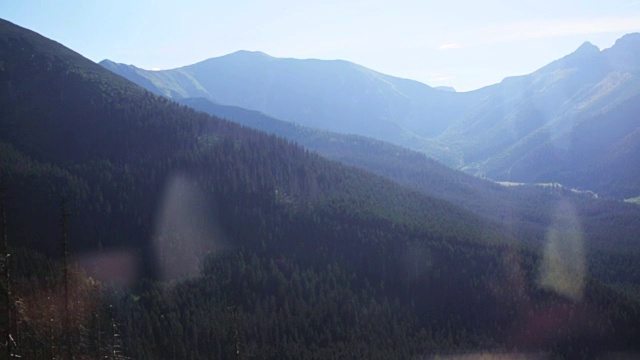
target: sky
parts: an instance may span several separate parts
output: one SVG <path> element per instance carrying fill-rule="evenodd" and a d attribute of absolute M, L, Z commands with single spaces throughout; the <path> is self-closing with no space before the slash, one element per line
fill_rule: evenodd
<path fill-rule="evenodd" d="M 451 86 L 460 91 L 468 91 L 499 82 L 506 77 L 530 73 L 552 61 L 570 53 L 587 40 L 602 49 L 612 46 L 625 33 L 640 32 L 640 0 L 566 0 L 510 1 L 412 0 L 376 1 L 324 0 L 320 1 L 258 0 L 195 1 L 159 0 L 68 0 L 60 1 L 26 0 L 0 0 L 0 17 L 37 32 L 64 45 L 97 62 L 106 59 L 147 69 L 171 69 L 241 50 L 261 51 L 276 57 L 331 59 L 347 60 L 386 74 L 417 80 L 432 86 Z"/>

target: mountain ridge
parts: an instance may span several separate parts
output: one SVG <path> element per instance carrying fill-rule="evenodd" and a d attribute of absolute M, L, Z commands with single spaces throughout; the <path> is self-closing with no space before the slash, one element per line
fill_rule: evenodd
<path fill-rule="evenodd" d="M 598 118 L 605 122 L 607 113 L 624 112 L 630 115 L 631 110 L 617 110 L 619 106 L 628 107 L 634 104 L 628 100 L 638 95 L 638 73 L 611 58 L 620 48 L 620 44 L 598 52 L 595 46 L 585 43 L 576 51 L 528 75 L 505 79 L 500 85 L 502 94 L 492 94 L 492 100 L 480 105 L 466 118 L 462 118 L 439 138 L 441 142 L 459 144 L 461 152 L 474 157 L 464 160 L 467 170 L 498 180 L 532 182 L 562 182 L 574 187 L 593 190 L 608 196 L 623 198 L 640 191 L 638 184 L 629 176 L 623 176 L 624 190 L 617 184 L 603 178 L 604 170 L 595 170 L 588 174 L 578 175 L 577 160 L 566 159 L 561 167 L 551 168 L 552 163 L 543 160 L 550 155 L 563 156 L 569 148 L 590 146 L 586 138 L 582 144 L 572 132 L 582 124 L 593 123 L 591 119 Z M 602 162 L 581 161 L 582 166 L 591 167 L 601 166 Z M 616 161 L 617 153 L 609 162 L 635 162 L 630 158 Z M 544 156 L 539 153 L 545 147 L 554 150 Z M 573 171 L 574 175 L 563 175 L 561 171 Z M 632 125 L 633 116 L 626 122 Z M 616 145 L 601 143 L 607 147 Z M 600 134 L 605 137 L 606 131 Z"/>
<path fill-rule="evenodd" d="M 349 133 L 359 133 L 361 129 L 369 129 L 367 136 L 385 132 L 390 142 L 413 144 L 412 148 L 421 147 L 426 140 L 412 128 L 419 127 L 424 131 L 435 133 L 441 131 L 444 125 L 435 115 L 428 124 L 415 118 L 421 112 L 412 108 L 435 106 L 444 111 L 449 93 L 434 89 L 417 81 L 392 77 L 344 60 L 288 59 L 268 58 L 261 56 L 248 56 L 255 62 L 248 67 L 246 56 L 252 53 L 244 53 L 239 64 L 232 63 L 238 52 L 230 56 L 222 56 L 172 70 L 166 70 L 151 74 L 140 69 L 135 70 L 141 75 L 156 78 L 172 72 L 183 79 L 212 79 L 205 81 L 199 80 L 199 85 L 210 90 L 190 92 L 175 84 L 163 88 L 163 95 L 176 98 L 193 97 L 203 97 L 218 103 L 260 111 L 280 119 L 296 122 L 305 125 L 321 124 L 318 128 Z M 300 104 L 300 110 L 288 111 L 285 105 L 290 102 Z M 357 114 L 363 107 L 368 108 L 366 120 Z M 348 95 L 361 93 L 358 89 L 369 89 L 353 99 Z M 356 124 L 349 120 L 357 117 L 362 124 Z M 288 85 L 287 80 L 297 84 L 295 89 Z M 307 99 L 316 98 L 319 104 Z M 225 79 L 235 79 L 232 84 Z M 237 91 L 236 97 L 229 97 Z"/>
<path fill-rule="evenodd" d="M 446 165 L 498 181 L 545 183 L 559 182 L 571 187 L 584 189 L 620 199 L 634 197 L 640 194 L 640 184 L 630 173 L 616 170 L 623 178 L 614 180 L 605 176 L 607 164 L 635 163 L 629 152 L 611 149 L 634 145 L 631 141 L 601 133 L 613 143 L 598 142 L 610 159 L 604 161 L 599 154 L 591 153 L 592 162 L 572 157 L 582 145 L 574 141 L 588 141 L 572 132 L 589 124 L 605 130 L 593 120 L 606 121 L 606 113 L 626 113 L 632 117 L 631 101 L 640 91 L 640 33 L 626 35 L 609 48 L 601 50 L 589 42 L 585 42 L 573 52 L 544 66 L 530 74 L 506 78 L 500 82 L 474 91 L 459 93 L 436 89 L 412 80 L 396 78 L 344 61 L 282 59 L 242 52 L 243 64 L 235 64 L 230 57 L 222 62 L 217 58 L 158 74 L 139 69 L 128 78 L 152 91 L 172 98 L 203 97 L 220 104 L 256 110 L 279 119 L 329 131 L 366 136 L 422 152 Z M 109 65 L 111 70 L 126 76 L 129 70 Z M 544 161 L 550 149 L 557 149 L 552 157 L 563 160 Z M 593 170 L 584 171 L 576 167 L 577 162 Z M 145 78 L 155 82 L 145 86 Z M 636 128 L 625 126 L 631 133 Z M 621 105 L 630 109 L 617 110 Z M 268 57 L 267 63 L 259 59 Z"/>

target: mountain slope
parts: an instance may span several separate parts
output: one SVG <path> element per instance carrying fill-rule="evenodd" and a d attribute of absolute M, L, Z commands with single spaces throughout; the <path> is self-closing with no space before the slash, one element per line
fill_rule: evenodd
<path fill-rule="evenodd" d="M 313 129 L 278 120 L 257 112 L 239 108 L 215 104 L 203 98 L 184 98 L 181 103 L 202 111 L 234 121 L 246 126 L 287 138 L 323 156 L 385 177 L 428 196 L 441 199 L 466 209 L 481 217 L 500 224 L 521 241 L 538 246 L 548 240 L 548 233 L 553 224 L 559 204 L 570 203 L 575 211 L 573 215 L 582 226 L 581 236 L 588 251 L 587 260 L 592 275 L 627 287 L 636 281 L 640 281 L 640 277 L 629 276 L 627 262 L 634 258 L 639 246 L 635 237 L 640 228 L 640 208 L 619 202 L 596 199 L 587 194 L 577 194 L 570 190 L 556 186 L 528 186 L 506 187 L 453 170 L 428 158 L 424 154 L 368 138 Z M 616 260 L 610 263 L 612 252 L 616 254 Z M 600 252 L 608 255 L 600 258 Z M 615 232 L 611 229 L 615 221 Z"/>
<path fill-rule="evenodd" d="M 466 169 L 495 179 L 522 182 L 560 182 L 569 186 L 590 189 L 602 194 L 621 198 L 634 196 L 640 189 L 635 172 L 626 170 L 638 168 L 637 158 L 628 154 L 635 146 L 633 135 L 640 127 L 640 119 L 635 115 L 640 91 L 640 75 L 633 57 L 640 50 L 639 33 L 621 38 L 612 48 L 600 51 L 593 45 L 586 43 L 573 53 L 544 67 L 529 75 L 506 79 L 495 87 L 498 91 L 457 121 L 440 137 L 440 141 L 459 150 L 463 155 Z"/>
<path fill-rule="evenodd" d="M 552 352 L 561 356 L 590 355 L 606 351 L 638 349 L 639 304 L 589 277 L 529 249 L 521 247 L 498 226 L 446 202 L 421 195 L 382 178 L 322 158 L 284 140 L 199 113 L 149 93 L 51 41 L 4 21 L 0 21 L 1 101 L 0 172 L 7 197 L 7 236 L 14 245 L 30 246 L 12 263 L 16 293 L 3 292 L 4 309 L 14 310 L 20 329 L 14 345 L 23 358 L 62 357 L 63 351 L 76 357 L 96 358 L 115 347 L 104 343 L 104 332 L 134 358 L 230 358 L 243 354 L 275 357 L 413 357 L 489 348 Z M 69 242 L 77 260 L 103 269 L 104 281 L 127 274 L 126 259 L 146 259 L 147 275 L 172 282 L 142 282 L 105 297 L 106 287 L 72 268 L 71 282 L 66 271 L 42 261 L 30 249 L 60 246 L 58 201 L 62 196 L 71 210 L 71 217 L 61 216 L 62 228 L 70 227 Z M 559 210 L 554 235 L 574 239 L 574 219 Z M 555 319 L 553 329 L 536 327 L 536 319 Z M 538 266 L 551 261 L 550 269 L 539 279 Z M 84 270 L 96 277 L 101 273 L 89 266 Z M 12 331 L 14 324 L 4 322 L 0 329 Z"/>
<path fill-rule="evenodd" d="M 437 135 L 447 128 L 451 120 L 461 114 L 477 99 L 483 97 L 483 93 L 457 93 L 434 89 L 418 82 L 384 75 L 358 65 L 344 61 L 298 60 L 273 58 L 263 53 L 242 51 L 177 69 L 153 72 L 104 60 L 101 65 L 157 93 L 176 99 L 192 97 L 203 97 L 218 103 L 260 111 L 280 119 L 316 128 L 346 133 L 363 135 L 422 150 L 428 144 L 424 139 Z"/>
<path fill-rule="evenodd" d="M 525 241 L 536 243 L 542 240 L 549 228 L 554 206 L 559 202 L 568 201 L 576 206 L 580 222 L 589 226 L 584 236 L 589 247 L 614 249 L 623 244 L 628 245 L 634 243 L 637 219 L 640 215 L 640 209 L 622 203 L 593 199 L 587 195 L 577 195 L 567 189 L 547 189 L 543 187 L 506 187 L 449 168 L 419 153 L 398 146 L 359 136 L 341 134 L 309 128 L 278 120 L 257 112 L 240 108 L 215 104 L 203 98 L 187 98 L 179 102 L 195 109 L 236 122 L 249 127 L 284 137 L 326 157 L 383 176 L 426 195 L 447 201 L 507 227 L 519 238 Z M 609 223 L 602 220 L 601 213 L 609 213 L 617 219 L 619 232 L 615 238 L 609 237 Z"/>

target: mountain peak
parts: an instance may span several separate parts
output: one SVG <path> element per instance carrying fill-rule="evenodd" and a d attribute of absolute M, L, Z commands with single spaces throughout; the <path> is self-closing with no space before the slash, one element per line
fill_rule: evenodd
<path fill-rule="evenodd" d="M 105 68 L 115 72 L 115 68 L 116 70 L 119 66 L 120 65 L 108 59 L 105 59 L 101 61 L 98 64 Z"/>
<path fill-rule="evenodd" d="M 117 68 L 138 69 L 140 69 L 134 65 L 130 64 L 118 63 L 113 61 L 109 59 L 104 59 L 98 63 L 99 65 L 112 71 Z"/>
<path fill-rule="evenodd" d="M 593 66 L 601 61 L 601 53 L 598 47 L 587 41 L 585 42 L 573 52 L 567 55 L 562 58 L 551 63 L 539 70 L 545 72 L 570 67 L 576 67 Z"/>
<path fill-rule="evenodd" d="M 254 58 L 272 58 L 271 56 L 263 52 L 259 51 L 242 50 L 238 50 L 238 51 L 231 53 L 225 56 L 233 57 Z"/>
<path fill-rule="evenodd" d="M 595 54 L 600 52 L 600 49 L 595 45 L 588 41 L 586 41 L 577 49 L 570 55 L 591 56 L 589 55 Z"/>
<path fill-rule="evenodd" d="M 636 70 L 640 68 L 640 33 L 631 33 L 619 38 L 611 48 L 605 50 L 605 53 L 610 64 L 618 69 L 631 70 Z"/>
<path fill-rule="evenodd" d="M 640 48 L 640 33 L 631 33 L 623 36 L 617 40 L 616 41 L 613 47 L 613 48 L 618 47 L 624 47 L 626 48 L 631 47 L 636 48 Z"/>

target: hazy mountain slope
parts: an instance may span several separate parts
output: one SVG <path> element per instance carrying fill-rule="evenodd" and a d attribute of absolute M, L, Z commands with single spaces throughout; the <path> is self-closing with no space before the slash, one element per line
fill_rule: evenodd
<path fill-rule="evenodd" d="M 527 152 L 511 165 L 507 176 L 516 181 L 537 181 L 542 182 L 557 181 L 577 187 L 592 190 L 602 194 L 623 198 L 633 197 L 640 189 L 638 179 L 640 164 L 636 151 L 640 146 L 637 135 L 640 130 L 640 121 L 637 114 L 640 110 L 640 96 L 635 96 L 614 108 L 586 118 L 574 124 L 572 130 L 560 134 Z"/>
<path fill-rule="evenodd" d="M 622 37 L 612 48 L 601 51 L 591 44 L 584 44 L 575 52 L 540 69 L 529 75 L 506 79 L 495 87 L 497 92 L 452 125 L 439 139 L 464 154 L 465 169 L 496 179 L 523 182 L 560 182 L 569 186 L 586 188 L 605 195 L 620 197 L 631 197 L 640 192 L 640 185 L 634 172 L 625 169 L 637 169 L 637 160 L 627 151 L 635 147 L 632 134 L 640 128 L 640 118 L 636 115 L 640 85 L 640 74 L 637 67 L 640 33 Z"/>
<path fill-rule="evenodd" d="M 325 157 L 358 167 L 389 178 L 400 183 L 414 188 L 428 195 L 459 204 L 465 203 L 471 207 L 475 204 L 481 204 L 477 197 L 486 198 L 494 197 L 494 190 L 502 191 L 504 188 L 493 183 L 452 169 L 429 158 L 424 154 L 382 141 L 356 135 L 347 135 L 335 132 L 311 128 L 288 122 L 279 120 L 259 112 L 236 107 L 217 104 L 203 98 L 184 98 L 178 102 L 198 110 L 256 129 L 280 136 L 295 142 Z"/>
<path fill-rule="evenodd" d="M 125 65 L 118 65 L 106 60 L 102 62 L 104 66 L 157 93 L 177 99 L 187 97 L 203 97 L 220 104 L 237 106 L 262 112 L 280 119 L 318 128 L 346 133 L 363 135 L 422 150 L 428 145 L 424 139 L 438 134 L 448 127 L 449 123 L 485 94 L 481 92 L 455 94 L 449 91 L 437 90 L 415 81 L 391 77 L 345 61 L 302 60 L 273 58 L 263 53 L 242 51 L 176 69 L 152 72 Z M 142 81 L 150 81 L 156 89 L 150 87 Z"/>

